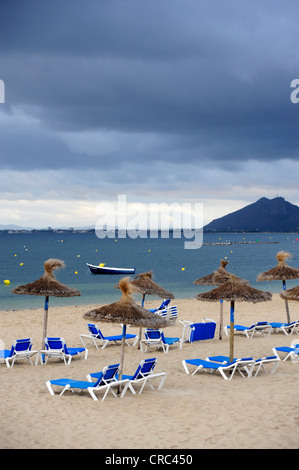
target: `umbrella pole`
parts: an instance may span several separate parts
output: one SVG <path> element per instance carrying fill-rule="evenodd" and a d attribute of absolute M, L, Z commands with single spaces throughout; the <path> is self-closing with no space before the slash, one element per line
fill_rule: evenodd
<path fill-rule="evenodd" d="M 288 302 L 289 301 L 285 300 L 285 305 L 287 318 L 287 322 L 289 325 L 290 321 L 290 317 L 289 308 Z"/>
<path fill-rule="evenodd" d="M 231 301 L 230 316 L 230 353 L 229 351 L 230 362 L 232 362 L 234 357 L 234 301 Z"/>
<path fill-rule="evenodd" d="M 289 325 L 290 321 L 290 316 L 289 309 L 288 300 L 285 300 L 285 306 L 286 310 L 287 322 Z M 283 280 L 283 289 L 286 290 L 286 282 L 287 281 Z"/>
<path fill-rule="evenodd" d="M 42 342 L 42 346 L 41 348 L 42 350 L 45 349 L 45 339 L 47 335 L 47 331 L 48 315 L 48 310 L 49 296 L 46 296 L 45 298 L 44 315 L 43 333 Z"/>
<path fill-rule="evenodd" d="M 41 346 L 41 350 L 44 350 L 45 348 L 45 339 L 47 335 L 47 331 L 48 315 L 48 309 L 49 297 L 47 296 L 45 297 L 44 314 L 43 333 Z M 40 356 L 41 364 L 44 360 L 44 354 L 40 354 Z M 38 360 L 38 355 L 37 357 L 37 362 Z"/>
<path fill-rule="evenodd" d="M 222 340 L 223 326 L 223 301 L 221 298 L 220 303 L 220 317 L 219 334 L 219 340 Z"/>
<path fill-rule="evenodd" d="M 138 349 L 140 349 L 140 345 L 142 334 L 142 327 L 140 327 L 139 332 L 138 345 Z M 144 307 L 145 296 L 144 292 L 143 294 L 141 306 Z"/>
<path fill-rule="evenodd" d="M 119 380 L 122 380 L 123 371 L 124 357 L 125 344 L 126 330 L 126 326 L 124 323 L 123 328 L 121 346 L 120 366 L 119 375 Z M 120 394 L 122 390 L 121 389 L 121 385 L 118 385 L 118 392 L 116 393 Z"/>

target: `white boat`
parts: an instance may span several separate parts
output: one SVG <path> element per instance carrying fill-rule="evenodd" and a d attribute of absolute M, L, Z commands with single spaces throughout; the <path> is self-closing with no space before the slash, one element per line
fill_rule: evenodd
<path fill-rule="evenodd" d="M 111 275 L 116 274 L 120 275 L 125 274 L 134 274 L 135 272 L 135 268 L 128 268 L 110 267 L 102 265 L 94 265 L 87 263 L 86 263 L 90 270 L 93 274 L 109 274 Z"/>

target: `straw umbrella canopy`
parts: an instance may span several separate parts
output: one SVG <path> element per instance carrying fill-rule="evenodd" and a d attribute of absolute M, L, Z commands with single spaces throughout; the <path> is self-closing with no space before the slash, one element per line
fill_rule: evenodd
<path fill-rule="evenodd" d="M 233 274 L 228 272 L 226 269 L 228 262 L 227 260 L 222 260 L 221 258 L 220 262 L 220 266 L 217 270 L 210 274 L 204 277 L 196 279 L 196 280 L 192 282 L 196 285 L 220 285 L 224 283 L 230 279 L 234 279 L 240 282 L 250 284 L 247 280 L 239 278 L 239 277 Z M 224 300 L 220 299 L 220 314 L 219 335 L 219 339 L 222 340 L 223 330 L 223 301 Z"/>
<path fill-rule="evenodd" d="M 153 273 L 151 271 L 143 273 L 137 274 L 130 283 L 134 286 L 135 290 L 141 292 L 143 295 L 142 306 L 144 303 L 145 295 L 155 295 L 161 298 L 168 299 L 174 299 L 174 295 L 170 292 L 166 290 L 155 282 L 153 279 Z"/>
<path fill-rule="evenodd" d="M 161 298 L 168 299 L 174 299 L 174 295 L 170 292 L 166 290 L 155 282 L 152 278 L 153 278 L 153 273 L 151 271 L 138 274 L 131 280 L 129 281 L 133 291 L 137 292 L 142 293 L 142 301 L 141 305 L 144 307 L 145 295 L 155 295 Z M 140 343 L 142 332 L 142 327 L 141 325 L 139 335 L 138 348 L 140 348 Z"/>
<path fill-rule="evenodd" d="M 280 294 L 280 297 L 284 299 L 284 300 L 295 301 L 299 301 L 299 286 L 294 287 L 294 288 L 286 290 Z"/>
<path fill-rule="evenodd" d="M 256 303 L 259 302 L 271 300 L 272 294 L 268 292 L 261 291 L 252 287 L 251 286 L 232 279 L 231 279 L 218 287 L 206 293 L 197 294 L 196 299 L 204 301 L 209 301 L 214 302 L 222 299 L 230 302 L 230 349 L 229 353 L 230 361 L 232 361 L 234 356 L 234 315 L 235 301 L 243 301 Z"/>
<path fill-rule="evenodd" d="M 197 279 L 192 282 L 196 285 L 219 285 L 226 282 L 227 280 L 231 278 L 243 283 L 248 284 L 250 283 L 248 281 L 228 272 L 226 269 L 228 262 L 227 260 L 222 260 L 221 258 L 220 263 L 220 265 L 218 269 L 212 273 L 204 277 Z M 216 274 L 219 274 L 219 277 L 214 278 Z"/>
<path fill-rule="evenodd" d="M 135 302 L 131 295 L 133 289 L 128 277 L 124 277 L 119 282 L 119 287 L 122 293 L 122 297 L 116 302 L 93 309 L 84 314 L 83 318 L 90 321 L 101 321 L 109 323 L 119 323 L 123 324 L 122 340 L 121 345 L 120 372 L 120 378 L 122 377 L 123 373 L 126 328 L 128 324 L 139 327 L 144 327 L 156 329 L 167 326 L 167 323 L 165 319 L 153 313 L 139 305 Z"/>
<path fill-rule="evenodd" d="M 45 261 L 44 266 L 45 271 L 42 277 L 35 281 L 25 285 L 21 285 L 11 290 L 14 294 L 45 296 L 44 319 L 42 345 L 42 349 L 44 349 L 44 340 L 47 335 L 48 312 L 49 300 L 49 296 L 58 297 L 67 297 L 80 296 L 81 294 L 79 290 L 67 286 L 58 281 L 52 271 L 65 267 L 64 261 L 56 259 L 49 259 Z"/>
<path fill-rule="evenodd" d="M 278 261 L 278 265 L 265 272 L 258 275 L 257 281 L 264 281 L 281 280 L 283 284 L 283 290 L 286 290 L 286 280 L 293 280 L 299 278 L 299 269 L 289 266 L 286 262 L 287 259 L 291 258 L 291 254 L 285 251 L 281 251 L 276 254 L 276 258 Z M 287 322 L 290 323 L 290 316 L 288 303 L 288 299 L 285 297 L 283 297 L 285 301 L 286 314 L 287 318 Z"/>

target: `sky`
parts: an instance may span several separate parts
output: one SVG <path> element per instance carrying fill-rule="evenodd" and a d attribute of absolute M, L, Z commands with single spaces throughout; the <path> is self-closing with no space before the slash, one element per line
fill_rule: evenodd
<path fill-rule="evenodd" d="M 102 205 L 112 204 L 117 212 L 119 195 L 125 196 L 129 208 L 138 203 L 147 207 L 151 204 L 203 205 L 203 224 L 250 204 L 262 197 L 274 198 L 279 195 L 294 204 L 299 204 L 299 150 L 298 133 L 299 103 L 291 101 L 291 82 L 299 77 L 299 2 L 294 0 L 65 0 L 0 0 L 0 77 L 5 87 L 4 103 L 0 103 L 0 224 L 39 228 L 96 226 Z"/>

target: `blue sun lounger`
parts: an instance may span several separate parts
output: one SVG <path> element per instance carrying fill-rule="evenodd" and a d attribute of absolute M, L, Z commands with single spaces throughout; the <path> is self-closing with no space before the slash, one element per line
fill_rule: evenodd
<path fill-rule="evenodd" d="M 271 322 L 270 321 L 271 328 L 272 326 L 272 331 L 274 331 L 276 333 L 282 332 L 287 335 L 291 335 L 294 332 L 298 334 L 299 334 L 299 320 L 289 323 Z"/>
<path fill-rule="evenodd" d="M 262 370 L 266 373 L 268 373 L 266 368 L 266 364 L 270 364 L 274 366 L 273 367 L 270 372 L 270 374 L 274 374 L 280 361 L 280 360 L 276 355 L 274 356 L 270 356 L 262 357 L 258 359 L 256 359 L 249 372 L 250 376 L 254 377 L 258 375 L 261 370 Z"/>
<path fill-rule="evenodd" d="M 166 320 L 168 324 L 173 326 L 175 324 L 178 317 L 178 310 L 177 306 L 170 306 L 163 309 L 155 311 L 154 313 L 162 317 Z"/>
<path fill-rule="evenodd" d="M 299 344 L 293 344 L 295 345 L 291 345 L 291 347 L 276 347 L 272 349 L 277 358 L 280 360 L 286 361 L 289 357 L 291 359 L 298 358 L 299 360 Z M 282 359 L 279 353 L 281 353 L 286 356 Z"/>
<path fill-rule="evenodd" d="M 248 327 L 241 325 L 234 325 L 234 332 L 240 332 L 245 334 L 247 338 L 251 338 L 256 334 L 263 334 L 263 335 L 267 332 L 268 335 L 270 335 L 272 328 L 269 322 L 265 321 L 261 322 L 257 322 L 253 323 L 250 327 Z M 224 327 L 226 335 L 228 335 L 228 330 L 230 329 L 229 325 Z"/>
<path fill-rule="evenodd" d="M 153 385 L 151 383 L 152 380 L 159 378 L 161 379 L 158 388 L 159 391 L 163 386 L 164 382 L 166 378 L 166 372 L 154 373 L 153 370 L 156 366 L 157 360 L 155 357 L 150 359 L 145 359 L 141 361 L 133 375 L 122 375 L 122 380 L 129 380 L 123 389 L 121 396 L 123 397 L 126 393 L 128 387 L 132 393 L 136 394 L 135 386 L 139 386 L 141 383 L 141 387 L 138 394 L 141 394 L 147 382 L 151 388 L 154 389 Z M 87 376 L 87 378 L 90 382 L 94 378 L 98 378 L 100 373 L 92 373 Z"/>
<path fill-rule="evenodd" d="M 250 377 L 251 375 L 250 371 L 250 367 L 254 365 L 255 361 L 253 357 L 243 357 L 241 358 L 233 358 L 233 362 L 239 362 L 241 367 L 237 368 L 236 371 L 238 371 L 241 376 L 246 377 Z M 216 363 L 226 364 L 230 363 L 230 359 L 229 356 L 218 355 L 216 356 L 210 356 L 205 359 L 207 361 L 218 362 Z"/>
<path fill-rule="evenodd" d="M 160 310 L 162 310 L 166 308 L 169 304 L 171 301 L 171 299 L 164 299 L 160 306 L 158 308 L 152 309 L 147 309 L 151 312 L 154 313 Z"/>
<path fill-rule="evenodd" d="M 180 347 L 181 349 L 184 342 L 188 342 L 193 343 L 193 342 L 202 340 L 213 339 L 215 335 L 216 326 L 216 322 L 212 319 L 204 318 L 201 323 L 195 323 L 190 321 L 184 320 L 178 320 L 184 325 L 183 328 L 182 337 L 180 341 Z"/>
<path fill-rule="evenodd" d="M 10 350 L 0 350 L 0 359 L 5 362 L 7 367 L 12 369 L 16 360 L 24 359 L 28 359 L 33 366 L 33 363 L 31 357 L 35 354 L 39 352 L 31 349 L 33 344 L 31 338 L 26 339 L 19 339 L 14 341 Z"/>
<path fill-rule="evenodd" d="M 270 372 L 272 375 L 275 372 L 279 362 L 278 356 L 268 356 L 266 357 L 262 357 L 258 359 L 254 360 L 253 357 L 243 358 L 234 358 L 234 361 L 243 361 L 244 366 L 245 365 L 244 361 L 248 361 L 248 365 L 245 366 L 244 369 L 246 372 L 248 377 L 254 376 L 254 377 L 258 375 L 261 370 L 267 373 L 265 366 L 267 364 L 274 364 Z M 226 364 L 225 363 L 229 362 L 229 356 L 213 356 L 205 359 L 208 360 Z M 240 369 L 239 371 L 242 376 L 242 370 Z M 256 368 L 255 373 L 253 372 Z"/>
<path fill-rule="evenodd" d="M 145 329 L 145 339 L 141 340 L 140 343 L 141 350 L 143 353 L 143 342 L 146 346 L 145 348 L 145 352 L 147 351 L 148 347 L 153 346 L 158 348 L 162 347 L 163 351 L 168 354 L 169 348 L 171 345 L 175 345 L 175 343 L 178 347 L 180 343 L 180 338 L 176 337 L 165 337 L 163 331 L 159 329 Z"/>
<path fill-rule="evenodd" d="M 81 381 L 65 378 L 54 380 L 50 380 L 45 383 L 51 395 L 55 395 L 53 388 L 53 386 L 64 387 L 60 395 L 64 394 L 65 390 L 70 390 L 74 392 L 76 388 L 80 393 L 83 390 L 87 390 L 95 401 L 99 401 L 94 392 L 105 391 L 102 401 L 105 399 L 109 391 L 109 389 L 116 398 L 118 396 L 113 389 L 113 387 L 118 386 L 122 384 L 126 384 L 129 380 L 117 380 L 116 376 L 119 371 L 120 364 L 114 364 L 104 367 L 103 370 L 99 374 L 99 376 L 96 382 L 85 381 Z"/>
<path fill-rule="evenodd" d="M 85 352 L 84 359 L 87 359 L 88 355 L 88 349 L 79 347 L 73 348 L 68 348 L 64 339 L 59 337 L 49 337 L 45 339 L 45 350 L 39 351 L 39 355 L 37 359 L 36 363 L 38 363 L 38 359 L 40 359 L 41 364 L 47 364 L 49 358 L 59 358 L 65 361 L 65 365 L 69 365 L 71 363 L 72 357 L 77 356 L 81 356 L 79 357 L 84 358 L 80 355 Z"/>
<path fill-rule="evenodd" d="M 86 347 L 85 345 L 84 338 L 90 339 L 91 341 L 96 347 L 98 349 L 97 341 L 98 341 L 102 344 L 102 348 L 100 349 L 103 349 L 111 342 L 117 343 L 122 341 L 122 335 L 109 336 L 105 337 L 102 333 L 100 329 L 94 324 L 88 323 L 87 326 L 89 331 L 89 335 L 83 334 L 81 334 L 80 337 L 84 347 Z M 128 339 L 135 339 L 134 345 L 137 342 L 138 338 L 136 335 L 130 334 L 126 334 L 125 339 L 126 339 L 126 343 L 129 347 Z"/>
<path fill-rule="evenodd" d="M 200 370 L 207 372 L 219 372 L 225 380 L 231 380 L 237 370 L 242 377 L 249 377 L 249 366 L 253 364 L 254 360 L 251 358 L 245 358 L 234 360 L 231 362 L 218 362 L 210 359 L 209 360 L 195 359 L 183 360 L 182 362 L 184 369 L 187 374 L 190 374 L 189 367 L 195 367 L 195 368 L 191 375 L 193 375 Z M 224 356 L 214 356 L 219 358 Z"/>

